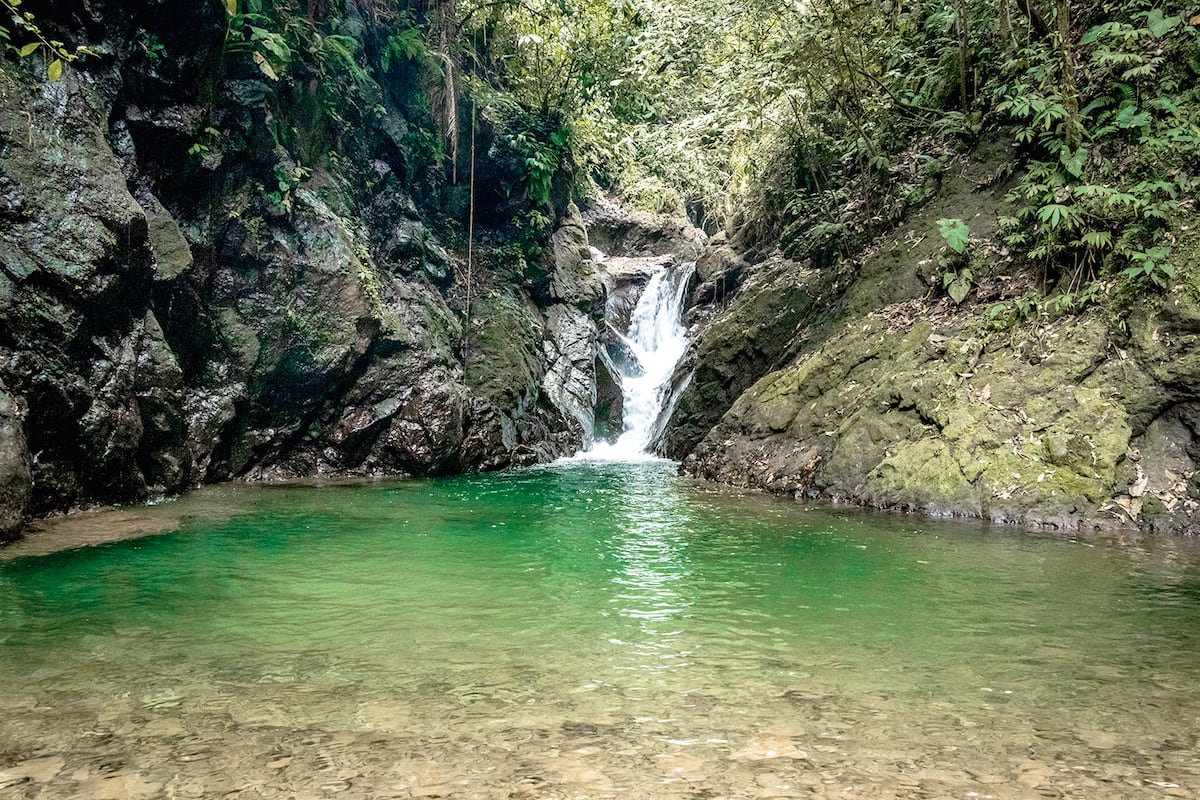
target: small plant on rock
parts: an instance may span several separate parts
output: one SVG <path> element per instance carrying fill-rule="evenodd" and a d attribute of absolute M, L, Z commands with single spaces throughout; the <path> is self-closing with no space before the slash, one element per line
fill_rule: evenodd
<path fill-rule="evenodd" d="M 939 263 L 942 279 L 943 287 L 955 304 L 961 304 L 969 292 L 973 283 L 973 273 L 966 264 L 967 249 L 969 238 L 969 227 L 961 218 L 943 218 L 938 220 L 938 231 L 947 246 L 941 257 Z"/>

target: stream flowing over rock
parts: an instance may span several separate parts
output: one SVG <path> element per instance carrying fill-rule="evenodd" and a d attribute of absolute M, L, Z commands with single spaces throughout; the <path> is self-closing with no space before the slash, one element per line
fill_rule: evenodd
<path fill-rule="evenodd" d="M 1007 257 L 995 234 L 1014 158 L 985 140 L 936 177 L 922 200 L 845 252 L 780 250 L 778 237 L 735 221 L 710 238 L 683 217 L 632 210 L 605 198 L 575 205 L 561 180 L 532 200 L 526 154 L 504 120 L 481 113 L 475 123 L 478 174 L 468 189 L 469 151 L 442 152 L 446 132 L 425 95 L 434 68 L 417 58 L 390 59 L 361 2 L 344 3 L 338 18 L 364 48 L 361 103 L 331 104 L 317 73 L 297 59 L 292 80 L 274 80 L 248 57 L 226 49 L 227 14 L 220 3 L 67 0 L 36 5 L 40 23 L 93 51 L 49 82 L 33 59 L 0 61 L 0 537 L 12 537 L 29 516 L 175 493 L 207 481 L 353 475 L 432 475 L 546 462 L 620 435 L 625 411 L 614 353 L 651 275 L 694 260 L 695 272 L 685 285 L 689 346 L 669 383 L 674 415 L 653 444 L 694 476 L 809 498 L 1068 529 L 1200 530 L 1200 275 L 1197 231 L 1185 228 L 1171 255 L 1181 269 L 1172 290 L 1145 298 L 1119 321 L 1098 307 L 1075 314 L 1008 320 L 988 316 L 991 301 L 1014 304 L 1036 276 L 987 278 L 987 262 Z M 944 296 L 938 219 L 966 219 L 975 247 L 969 302 L 959 306 Z"/>

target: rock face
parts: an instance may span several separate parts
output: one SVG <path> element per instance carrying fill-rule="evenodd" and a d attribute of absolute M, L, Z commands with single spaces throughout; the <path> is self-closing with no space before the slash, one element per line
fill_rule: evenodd
<path fill-rule="evenodd" d="M 552 238 L 552 262 L 550 272 L 550 295 L 556 302 L 548 308 L 544 354 L 547 366 L 542 388 L 550 403 L 564 414 L 585 446 L 591 444 L 595 426 L 597 337 L 598 327 L 603 321 L 605 291 L 596 262 L 592 257 L 585 228 L 579 211 L 572 202 L 562 224 Z"/>
<path fill-rule="evenodd" d="M 593 245 L 605 253 L 636 257 L 672 255 L 683 261 L 695 261 L 704 251 L 707 237 L 685 217 L 666 214 L 658 214 L 628 209 L 610 200 L 599 199 L 590 207 L 584 217 Z"/>
<path fill-rule="evenodd" d="M 433 474 L 547 460 L 577 450 L 589 433 L 571 405 L 595 389 L 594 347 L 605 296 L 577 209 L 567 209 L 537 281 L 527 280 L 524 257 L 491 247 L 530 205 L 520 194 L 491 202 L 476 229 L 477 256 L 468 280 L 464 254 L 455 250 L 466 205 L 434 146 L 441 134 L 427 113 L 417 61 L 380 66 L 379 46 L 352 3 L 337 11 L 364 48 L 365 75 L 346 84 L 366 101 L 332 106 L 298 53 L 290 81 L 270 81 L 245 54 L 223 53 L 227 22 L 222 4 L 167 0 L 152 4 L 70 1 L 37 10 L 46 28 L 95 50 L 50 84 L 31 63 L 0 62 L 0 217 L 0 536 L 15 529 L 26 514 L 175 492 L 204 481 L 328 474 Z M 488 191 L 523 185 L 523 163 L 484 119 L 481 129 Z"/>
<path fill-rule="evenodd" d="M 30 459 L 22 419 L 24 414 L 22 404 L 0 386 L 0 541 L 16 535 L 29 508 L 31 488 Z"/>
<path fill-rule="evenodd" d="M 690 452 L 745 390 L 792 352 L 793 341 L 813 312 L 817 275 L 805 267 L 777 256 L 752 266 L 735 260 L 729 268 L 701 272 L 725 246 L 719 240 L 696 265 L 702 281 L 693 293 L 694 303 L 709 298 L 711 306 L 694 308 L 693 315 L 699 323 L 700 334 L 691 353 L 682 361 L 678 372 L 691 372 L 692 379 L 678 401 L 666 439 L 668 456 L 679 459 Z M 732 269 L 738 274 L 715 294 L 711 288 L 720 285 Z"/>
<path fill-rule="evenodd" d="M 984 241 L 1001 192 L 979 193 L 973 188 L 988 166 L 966 161 L 959 182 L 944 186 L 941 198 L 865 253 L 848 279 L 776 257 L 751 265 L 716 238 L 704 256 L 696 316 L 701 332 L 692 363 L 696 376 L 681 400 L 671 428 L 672 449 L 686 473 L 735 485 L 842 502 L 1059 529 L 1127 528 L 1200 533 L 1200 361 L 1200 272 L 1195 241 L 1180 243 L 1185 265 L 1173 290 L 1160 301 L 1132 308 L 1121 327 L 1108 309 L 1011 326 L 995 322 L 987 301 L 956 306 L 923 283 L 922 270 L 936 257 L 936 219 L 961 208 L 993 206 L 971 225 Z M 982 279 L 975 292 L 1002 301 L 1003 282 Z M 734 292 L 722 302 L 712 284 L 722 276 L 736 276 Z"/>
<path fill-rule="evenodd" d="M 226 13 L 219 3 L 67 0 L 35 8 L 46 31 L 93 50 L 50 84 L 31 61 L 0 60 L 0 537 L 12 536 L 26 515 L 176 492 L 205 481 L 339 474 L 435 474 L 540 462 L 576 451 L 593 435 L 619 431 L 622 396 L 599 346 L 618 344 L 603 320 L 628 315 L 649 273 L 672 260 L 697 261 L 689 317 L 696 342 L 674 377 L 681 392 L 665 444 L 686 472 L 739 485 L 870 505 L 1066 528 L 1113 526 L 1200 532 L 1200 247 L 1194 234 L 1173 249 L 1179 272 L 1171 293 L 1131 309 L 1006 324 L 986 310 L 1025 291 L 989 275 L 995 221 L 1004 193 L 993 164 L 965 157 L 930 203 L 840 267 L 828 253 L 785 257 L 735 231 L 709 240 L 682 217 L 633 212 L 602 200 L 579 212 L 560 191 L 537 215 L 558 221 L 544 251 L 515 233 L 531 217 L 522 157 L 496 123 L 482 119 L 474 258 L 467 263 L 464 232 L 469 198 L 440 151 L 442 131 L 428 113 L 420 61 L 386 58 L 355 4 L 294 6 L 300 16 L 338 13 L 361 47 L 362 76 L 323 75 L 298 52 L 288 82 L 269 79 L 245 53 L 225 51 Z M 964 306 L 942 298 L 936 219 L 964 216 L 972 226 L 974 287 Z M 623 257 L 595 262 L 589 243 Z"/>

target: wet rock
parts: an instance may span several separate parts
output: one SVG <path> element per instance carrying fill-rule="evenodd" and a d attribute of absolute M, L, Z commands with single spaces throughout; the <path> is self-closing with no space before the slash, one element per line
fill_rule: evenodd
<path fill-rule="evenodd" d="M 28 782 L 30 780 L 26 776 L 20 775 L 7 771 L 0 771 L 0 789 L 7 789 L 16 787 Z"/>
<path fill-rule="evenodd" d="M 929 297 L 924 271 L 936 258 L 937 238 L 921 235 L 957 206 L 981 209 L 972 222 L 972 236 L 990 234 L 981 224 L 1001 197 L 980 192 L 960 179 L 981 166 L 968 158 L 962 170 L 929 206 L 866 250 L 842 276 L 756 251 L 751 258 L 722 236 L 714 237 L 697 266 L 701 280 L 689 318 L 698 330 L 697 345 L 680 368 L 695 373 L 681 397 L 668 433 L 668 454 L 684 459 L 684 472 L 741 486 L 938 515 L 959 515 L 1055 529 L 1132 528 L 1191 531 L 1200 525 L 1196 472 L 1200 461 L 1200 421 L 1195 410 L 1200 384 L 1196 354 L 1200 320 L 1193 275 L 1182 276 L 1177 288 L 1133 311 L 1126 327 L 1117 330 L 1100 313 L 1084 314 L 996 332 L 980 307 L 958 306 Z M 1179 244 L 1184 253 L 1195 247 L 1190 239 Z M 717 291 L 722 281 L 736 292 Z"/>
<path fill-rule="evenodd" d="M 1101 504 L 1111 495 L 1131 434 L 1128 418 L 1106 375 L 1094 369 L 1106 346 L 1105 328 L 1098 319 L 1082 319 L 1059 331 L 1059 347 L 1035 367 L 1006 348 L 986 352 L 968 335 L 950 341 L 944 357 L 933 357 L 920 346 L 931 336 L 928 323 L 920 322 L 905 331 L 890 330 L 883 319 L 851 323 L 798 363 L 769 375 L 742 396 L 686 464 L 687 469 L 752 486 L 810 496 L 856 498 L 878 506 L 910 508 L 937 515 L 979 516 L 1053 526 L 1074 524 L 1071 519 L 1102 519 Z M 1086 430 L 1086 451 L 1071 436 Z M 1061 464 L 1046 458 L 1051 451 Z"/>
<path fill-rule="evenodd" d="M 709 240 L 702 254 L 696 261 L 697 285 L 692 294 L 690 305 L 723 304 L 739 290 L 745 273 L 750 268 L 748 263 L 730 246 L 725 232 L 720 232 Z"/>
<path fill-rule="evenodd" d="M 147 235 L 149 247 L 154 260 L 155 280 L 167 280 L 175 278 L 190 270 L 194 262 L 190 246 L 184 237 L 176 221 L 152 193 L 146 191 L 139 194 L 138 201 L 142 208 L 147 220 Z"/>
<path fill-rule="evenodd" d="M 30 459 L 24 429 L 24 411 L 20 400 L 11 396 L 0 383 L 0 540 L 16 537 L 28 514 L 31 497 L 31 480 Z"/>
<path fill-rule="evenodd" d="M 552 237 L 551 255 L 553 262 L 550 283 L 550 296 L 555 300 L 570 304 L 592 314 L 599 313 L 604 301 L 604 287 L 597 264 L 593 258 L 588 243 L 588 235 L 577 207 L 571 203 L 561 224 Z"/>
<path fill-rule="evenodd" d="M 707 764 L 704 760 L 692 754 L 680 751 L 674 751 L 656 755 L 655 765 L 666 774 L 668 780 L 680 780 L 692 782 L 703 781 L 708 777 Z"/>
<path fill-rule="evenodd" d="M 589 232 L 591 243 L 604 252 L 636 257 L 674 255 L 682 261 L 695 261 L 700 255 L 708 238 L 683 215 L 658 214 L 630 209 L 612 200 L 601 199 L 589 206 L 583 218 Z"/>
<path fill-rule="evenodd" d="M 647 283 L 655 273 L 667 269 L 678 261 L 677 257 L 672 255 L 639 258 L 627 257 L 607 257 L 599 265 L 606 289 L 606 300 L 605 319 L 617 330 L 628 331 L 631 315 Z"/>
<path fill-rule="evenodd" d="M 741 748 L 731 755 L 731 759 L 743 761 L 757 761 L 775 759 L 808 759 L 808 753 L 798 747 L 791 737 L 776 734 L 764 733 L 753 737 Z"/>
<path fill-rule="evenodd" d="M 72 72 L 37 96 L 20 97 L 12 90 L 0 105 L 0 119 L 4 140 L 6 155 L 1 190 L 10 220 L 6 226 L 6 271 L 21 282 L 35 272 L 64 289 L 69 289 L 93 299 L 129 273 L 136 273 L 145 263 L 141 248 L 146 239 L 146 218 L 141 208 L 128 192 L 121 166 L 93 120 L 106 111 L 104 100 Z M 47 138 L 49 130 L 59 132 L 52 144 Z"/>
<path fill-rule="evenodd" d="M 504 287 L 477 299 L 474 305 L 471 332 L 463 354 L 467 385 L 480 397 L 515 416 L 520 416 L 534 408 L 544 367 L 540 358 L 546 323 L 540 310 L 526 297 L 509 287 Z"/>
<path fill-rule="evenodd" d="M 494 405 L 477 397 L 466 412 L 465 431 L 459 453 L 459 464 L 467 469 L 499 469 L 517 462 L 516 452 L 518 445 L 517 428 L 511 418 Z"/>
<path fill-rule="evenodd" d="M 546 338 L 544 344 L 547 369 L 541 385 L 549 401 L 577 425 L 573 433 L 584 443 L 589 443 L 593 437 L 596 382 L 595 374 L 597 327 L 591 317 L 576 308 L 560 304 L 550 308 L 547 313 Z"/>
<path fill-rule="evenodd" d="M 548 460 L 574 452 L 578 445 L 578 438 L 567 433 L 562 412 L 546 403 L 541 390 L 546 371 L 543 352 L 546 322 L 540 309 L 511 287 L 502 287 L 479 298 L 475 304 L 471 328 L 472 334 L 463 350 L 466 384 L 475 397 L 469 407 L 459 464 L 461 469 L 489 469 Z M 560 441 L 556 430 L 566 437 Z"/>
<path fill-rule="evenodd" d="M 596 361 L 596 395 L 594 412 L 596 435 L 599 440 L 609 440 L 619 435 L 622 431 L 624 396 L 619 377 L 609 366 L 611 362 L 599 357 Z"/>
<path fill-rule="evenodd" d="M 160 493 L 175 490 L 187 483 L 190 469 L 190 453 L 187 443 L 186 417 L 183 412 L 185 391 L 183 375 L 174 355 L 165 340 L 163 332 L 154 313 L 149 310 L 143 320 L 137 362 L 137 375 L 133 386 L 143 434 L 138 443 L 138 461 L 150 491 Z"/>
<path fill-rule="evenodd" d="M 681 458 L 691 451 L 740 395 L 793 351 L 795 339 L 802 325 L 808 321 L 820 292 L 814 287 L 822 277 L 800 264 L 779 257 L 756 266 L 745 279 L 744 286 L 716 318 L 700 322 L 698 336 L 693 350 L 680 365 L 680 370 L 692 372 L 692 379 L 680 396 L 666 438 L 666 453 L 673 458 Z"/>
<path fill-rule="evenodd" d="M 52 84 L 12 67 L 0 99 L 0 215 L 6 220 L 0 250 L 0 363 L 5 396 L 20 399 L 23 417 L 0 424 L 0 449 L 8 453 L 11 519 L 81 505 L 138 499 L 214 480 L 342 473 L 427 473 L 531 463 L 571 452 L 590 434 L 596 336 L 606 293 L 579 213 L 555 187 L 555 208 L 563 219 L 544 262 L 496 254 L 512 243 L 513 219 L 529 211 L 528 199 L 509 188 L 523 178 L 523 159 L 485 118 L 479 144 L 488 155 L 477 204 L 474 283 L 467 288 L 463 253 L 450 251 L 466 192 L 446 185 L 441 163 L 418 145 L 431 131 L 420 93 L 423 66 L 405 65 L 405 79 L 363 83 L 372 100 L 370 114 L 348 107 L 332 115 L 303 80 L 292 87 L 262 79 L 251 60 L 223 53 L 226 16 L 219 5 L 170 1 L 141 6 L 98 0 L 54 20 L 95 52 Z M 678 219 L 630 217 L 623 236 L 640 251 L 703 239 Z M 349 11 L 347 31 L 362 23 Z"/>
<path fill-rule="evenodd" d="M 370 408 L 370 425 L 380 425 L 383 429 L 365 460 L 369 470 L 406 474 L 427 474 L 447 471 L 459 450 L 462 440 L 466 399 L 462 386 L 444 372 L 436 369 L 420 372 L 416 381 L 412 380 L 411 373 L 400 365 L 378 365 L 379 372 L 368 373 L 363 385 L 371 387 L 371 396 L 391 395 L 394 399 L 384 399 Z M 355 418 L 352 410 L 343 419 L 343 426 Z M 404 391 L 388 390 L 402 383 Z"/>
<path fill-rule="evenodd" d="M 148 709 L 157 709 L 176 708 L 180 706 L 183 701 L 183 696 L 171 689 L 169 689 L 145 695 L 141 699 L 142 706 Z"/>
<path fill-rule="evenodd" d="M 140 775 L 131 773 L 121 773 L 111 776 L 97 776 L 84 781 L 80 785 L 80 795 L 99 800 L 148 800 L 163 795 L 163 786 L 147 780 Z"/>

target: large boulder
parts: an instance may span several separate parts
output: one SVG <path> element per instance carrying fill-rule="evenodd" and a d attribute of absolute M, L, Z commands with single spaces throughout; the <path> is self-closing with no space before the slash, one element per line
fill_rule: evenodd
<path fill-rule="evenodd" d="M 547 311 L 546 338 L 544 342 L 545 359 L 548 366 L 541 387 L 550 401 L 572 423 L 581 446 L 589 445 L 594 437 L 596 388 L 597 326 L 592 318 L 573 306 L 558 304 Z"/>
<path fill-rule="evenodd" d="M 600 198 L 592 202 L 583 216 L 592 245 L 606 253 L 637 257 L 672 255 L 683 261 L 695 261 L 703 252 L 707 238 L 703 231 L 697 228 L 683 214 L 665 214 L 636 210 L 610 199 Z"/>
<path fill-rule="evenodd" d="M 804 265 L 777 256 L 747 269 L 747 275 L 739 276 L 740 288 L 730 299 L 720 295 L 727 305 L 718 305 L 719 313 L 705 318 L 700 310 L 697 341 L 678 369 L 680 377 L 691 372 L 691 379 L 680 395 L 665 440 L 667 455 L 681 459 L 696 446 L 740 395 L 758 379 L 783 363 L 793 352 L 804 325 L 811 321 L 824 277 Z M 712 286 L 714 273 L 710 272 L 703 286 Z"/>
<path fill-rule="evenodd" d="M 552 259 L 552 269 L 550 275 L 550 295 L 553 300 L 572 305 L 594 315 L 604 303 L 605 289 L 599 269 L 592 255 L 588 235 L 579 211 L 574 203 L 570 203 L 564 219 L 552 236 L 550 255 Z"/>
<path fill-rule="evenodd" d="M 1113 369 L 1104 368 L 1108 331 L 1101 319 L 1089 317 L 1056 325 L 1052 345 L 1037 335 L 1018 338 L 1011 346 L 973 334 L 966 314 L 936 329 L 928 322 L 909 316 L 899 322 L 898 311 L 865 320 L 855 319 L 790 366 L 769 374 L 747 391 L 684 463 L 688 472 L 739 485 L 941 515 L 982 517 L 1000 521 L 1059 527 L 1110 523 L 1116 518 L 1101 507 L 1124 487 L 1121 470 L 1133 433 Z"/>

